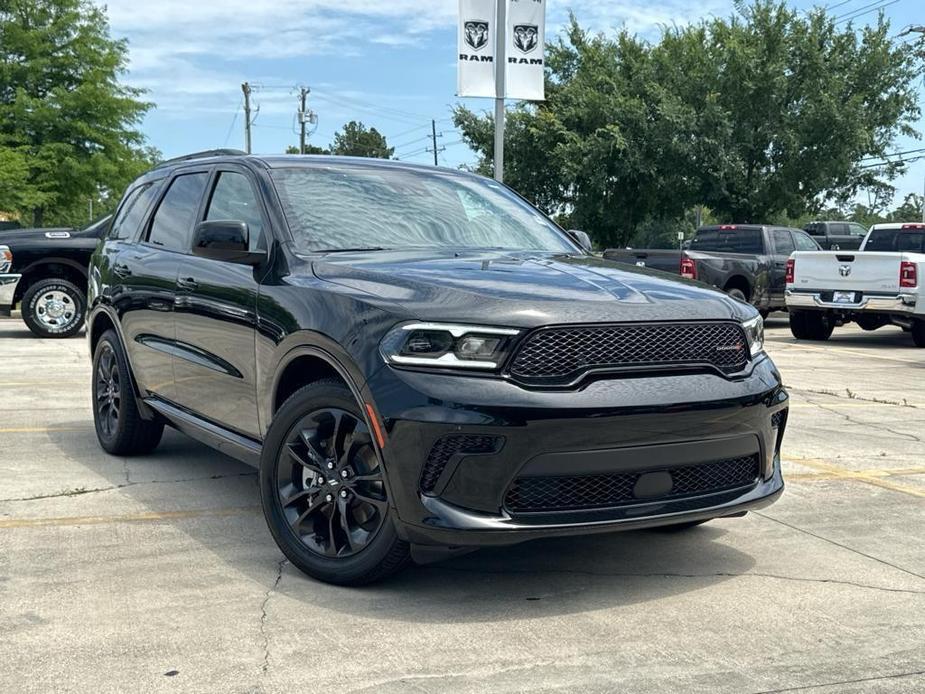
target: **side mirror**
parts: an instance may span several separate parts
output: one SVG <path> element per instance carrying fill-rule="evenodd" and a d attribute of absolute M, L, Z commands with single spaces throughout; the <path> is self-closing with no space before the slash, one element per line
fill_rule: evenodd
<path fill-rule="evenodd" d="M 592 243 L 590 237 L 586 232 L 578 230 L 568 230 L 567 232 L 574 242 L 575 242 L 584 250 L 589 253 L 591 253 L 593 249 Z"/>
<path fill-rule="evenodd" d="M 249 233 L 247 224 L 241 221 L 223 220 L 202 222 L 197 226 L 193 238 L 192 253 L 197 256 L 227 262 L 249 265 L 259 264 L 266 256 L 264 251 L 249 251 L 248 242 Z"/>

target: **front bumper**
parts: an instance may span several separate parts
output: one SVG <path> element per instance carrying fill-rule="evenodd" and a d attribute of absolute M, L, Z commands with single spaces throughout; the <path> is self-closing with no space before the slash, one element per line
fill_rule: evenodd
<path fill-rule="evenodd" d="M 831 291 L 801 292 L 786 290 L 786 303 L 788 308 L 803 309 L 815 309 L 873 313 L 884 313 L 910 315 L 916 313 L 917 303 L 917 297 L 913 294 L 881 295 L 862 295 L 859 301 L 855 303 L 836 303 L 828 298 L 832 293 Z"/>
<path fill-rule="evenodd" d="M 21 278 L 21 274 L 0 274 L 0 313 L 8 315 L 13 308 L 13 303 L 16 289 Z"/>
<path fill-rule="evenodd" d="M 541 537 L 626 530 L 740 514 L 772 503 L 783 490 L 778 451 L 785 427 L 788 398 L 773 363 L 763 357 L 746 377 L 733 380 L 709 372 L 602 379 L 568 392 L 528 390 L 502 379 L 414 372 L 384 368 L 366 384 L 385 423 L 389 438 L 383 452 L 392 497 L 404 538 L 418 545 L 471 546 L 512 544 Z M 526 478 L 607 477 L 667 475 L 705 467 L 718 459 L 753 456 L 757 473 L 745 484 L 678 495 L 636 494 L 619 502 L 532 510 L 512 506 L 511 485 Z M 478 451 L 443 455 L 445 466 L 436 476 L 426 476 L 434 453 L 448 436 L 501 442 Z"/>

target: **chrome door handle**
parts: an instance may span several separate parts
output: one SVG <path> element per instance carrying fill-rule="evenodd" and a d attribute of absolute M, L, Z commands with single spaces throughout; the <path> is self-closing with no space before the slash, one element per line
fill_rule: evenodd
<path fill-rule="evenodd" d="M 199 286 L 197 281 L 191 277 L 186 278 L 178 278 L 177 283 L 178 287 L 187 290 L 193 291 L 197 290 Z"/>

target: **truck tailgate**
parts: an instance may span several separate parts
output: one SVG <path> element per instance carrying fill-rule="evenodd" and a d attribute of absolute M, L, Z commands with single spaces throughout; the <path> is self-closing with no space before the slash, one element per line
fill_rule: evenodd
<path fill-rule="evenodd" d="M 791 288 L 798 291 L 823 290 L 849 290 L 873 293 L 891 293 L 895 294 L 899 292 L 900 264 L 902 260 L 925 260 L 925 256 L 887 252 L 833 251 L 810 251 L 808 252 L 797 252 L 792 255 L 794 262 L 794 281 Z"/>

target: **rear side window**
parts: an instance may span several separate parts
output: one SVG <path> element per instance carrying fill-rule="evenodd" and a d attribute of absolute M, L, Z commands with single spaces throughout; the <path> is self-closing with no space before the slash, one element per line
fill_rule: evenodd
<path fill-rule="evenodd" d="M 109 239 L 129 239 L 134 237 L 143 221 L 145 215 L 160 188 L 160 181 L 152 183 L 148 183 L 138 187 L 129 194 L 119 211 L 118 215 L 113 222 L 109 232 Z"/>
<path fill-rule="evenodd" d="M 712 230 L 708 229 L 699 231 L 691 243 L 691 250 L 711 252 L 722 252 L 752 254 L 759 254 L 764 253 L 761 229 Z"/>
<path fill-rule="evenodd" d="M 793 231 L 792 233 L 795 246 L 797 251 L 814 251 L 819 250 L 817 243 L 805 233 L 798 231 Z"/>
<path fill-rule="evenodd" d="M 906 231 L 894 229 L 881 229 L 872 231 L 863 250 L 867 251 L 896 252 L 925 252 L 925 231 Z"/>
<path fill-rule="evenodd" d="M 816 223 L 812 223 L 804 227 L 804 231 L 811 235 L 816 236 L 825 236 L 825 232 L 824 225 Z"/>
<path fill-rule="evenodd" d="M 776 229 L 771 232 L 772 241 L 774 246 L 774 253 L 778 255 L 789 255 L 794 252 L 795 248 L 793 239 L 789 231 L 780 229 Z"/>
<path fill-rule="evenodd" d="M 258 200 L 250 183 L 245 175 L 238 173 L 225 171 L 220 173 L 210 200 L 206 220 L 211 221 L 239 221 L 244 222 L 248 225 L 249 237 L 249 247 L 251 251 L 261 248 L 261 239 L 263 232 L 263 220 Z"/>
<path fill-rule="evenodd" d="M 848 224 L 844 223 L 831 223 L 830 226 L 830 234 L 833 235 L 844 236 L 849 234 L 849 228 Z"/>
<path fill-rule="evenodd" d="M 208 173 L 183 174 L 175 178 L 160 204 L 152 222 L 148 240 L 153 245 L 171 250 L 186 251 L 190 246 L 193 227 L 208 178 Z"/>
<path fill-rule="evenodd" d="M 867 233 L 867 229 L 859 224 L 853 223 L 849 225 L 849 235 L 855 236 L 863 238 Z"/>

